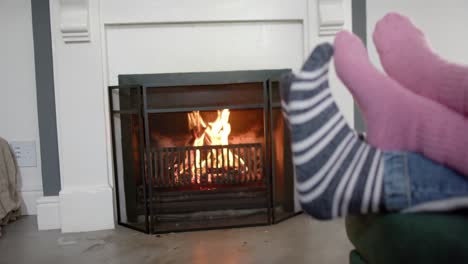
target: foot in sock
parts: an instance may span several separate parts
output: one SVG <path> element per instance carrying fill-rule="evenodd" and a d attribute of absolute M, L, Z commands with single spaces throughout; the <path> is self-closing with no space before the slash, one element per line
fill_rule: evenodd
<path fill-rule="evenodd" d="M 368 129 L 368 139 L 371 144 L 384 150 L 393 150 L 417 152 L 441 164 L 455 169 L 468 177 L 468 138 L 465 133 L 468 129 L 468 123 L 463 116 L 438 103 L 414 93 L 402 87 L 399 83 L 378 71 L 370 62 L 365 47 L 359 38 L 349 32 L 343 31 L 336 36 L 334 47 L 335 51 L 335 68 L 338 76 L 352 93 L 363 113 Z"/>
<path fill-rule="evenodd" d="M 416 206 L 426 205 L 423 209 L 431 208 L 429 203 L 468 195 L 468 182 L 461 176 L 446 168 L 436 164 L 417 154 L 393 153 L 382 151 L 361 140 L 348 126 L 333 99 L 328 84 L 328 65 L 334 52 L 330 44 L 322 44 L 315 49 L 304 65 L 301 72 L 284 76 L 281 82 L 281 93 L 283 113 L 291 130 L 293 158 L 300 202 L 307 213 L 319 219 L 329 219 L 350 214 L 364 214 L 372 212 L 410 210 Z M 453 203 L 448 202 L 442 205 L 436 204 L 439 209 L 453 209 Z M 448 189 L 450 192 L 441 192 L 434 195 L 433 189 Z M 407 191 L 415 189 L 419 191 L 415 196 Z M 428 192 L 421 191 L 431 182 Z M 449 190 L 463 189 L 454 193 Z M 460 207 L 460 201 L 456 200 L 456 205 Z M 463 185 L 467 188 L 457 188 Z M 406 182 L 412 186 L 405 186 Z"/>
<path fill-rule="evenodd" d="M 325 44 L 316 48 L 304 66 L 302 71 L 294 75 L 290 74 L 284 77 L 281 83 L 281 88 L 283 111 L 291 130 L 292 140 L 292 148 L 298 183 L 297 187 L 304 210 L 315 217 L 321 219 L 330 219 L 349 214 L 365 212 L 378 212 L 382 204 L 382 177 L 381 152 L 360 140 L 354 132 L 347 125 L 332 97 L 328 84 L 328 65 L 331 59 L 333 52 L 331 45 Z"/>
<path fill-rule="evenodd" d="M 438 102 L 467 117 L 468 117 L 468 66 L 451 63 L 442 58 L 431 49 L 426 38 L 422 32 L 406 17 L 396 13 L 390 13 L 381 19 L 376 25 L 373 35 L 373 39 L 379 55 L 383 67 L 387 74 L 400 83 L 406 88 L 420 95 L 431 99 Z"/>

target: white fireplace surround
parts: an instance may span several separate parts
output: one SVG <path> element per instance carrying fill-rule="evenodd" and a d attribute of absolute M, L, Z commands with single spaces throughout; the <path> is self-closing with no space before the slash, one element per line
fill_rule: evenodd
<path fill-rule="evenodd" d="M 332 41 L 333 35 L 342 28 L 351 29 L 351 0 L 209 0 L 187 1 L 153 0 L 50 0 L 54 76 L 60 163 L 61 189 L 59 196 L 38 199 L 38 221 L 40 229 L 60 229 L 64 232 L 79 232 L 114 228 L 115 223 L 112 157 L 107 89 L 108 85 L 116 85 L 118 74 L 189 72 L 291 68 L 297 70 L 317 43 Z M 331 72 L 332 91 L 350 124 L 353 124 L 353 102 L 350 96 Z"/>

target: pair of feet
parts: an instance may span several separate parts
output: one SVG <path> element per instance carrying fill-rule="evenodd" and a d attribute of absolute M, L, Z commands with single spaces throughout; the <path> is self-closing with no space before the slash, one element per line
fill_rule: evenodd
<path fill-rule="evenodd" d="M 415 93 L 444 105 L 468 118 L 468 67 L 448 62 L 435 53 L 430 47 L 426 38 L 421 30 L 419 29 L 406 17 L 396 13 L 390 13 L 380 20 L 376 25 L 373 36 L 373 40 L 378 52 L 381 62 L 386 73 L 405 87 Z"/>
<path fill-rule="evenodd" d="M 450 152 L 456 152 L 458 146 L 468 146 L 468 141 L 464 141 L 451 132 L 463 135 L 468 127 L 466 120 L 459 114 L 438 103 L 419 95 L 402 86 L 396 81 L 377 71 L 368 60 L 366 49 L 358 38 L 348 32 L 340 32 L 335 41 L 335 67 L 339 76 L 348 87 L 362 108 L 368 125 L 370 145 L 359 139 L 346 123 L 334 101 L 328 86 L 328 66 L 334 53 L 332 45 L 326 44 L 319 45 L 305 63 L 301 71 L 295 74 L 289 74 L 283 78 L 281 88 L 283 111 L 291 130 L 293 156 L 298 184 L 297 188 L 304 210 L 318 218 L 327 219 L 349 214 L 378 212 L 385 208 L 383 194 L 384 164 L 384 150 L 406 150 L 420 152 L 440 162 L 451 165 L 461 171 L 468 168 L 463 166 L 468 148 L 461 149 L 461 160 Z"/>
<path fill-rule="evenodd" d="M 373 38 L 383 66 L 388 76 L 380 72 L 370 63 L 366 49 L 360 39 L 348 32 L 340 32 L 334 41 L 336 73 L 353 95 L 362 111 L 368 128 L 368 139 L 371 144 L 385 150 L 397 150 L 417 152 L 439 163 L 454 169 L 468 176 L 468 105 L 468 67 L 447 62 L 437 55 L 430 49 L 422 32 L 413 25 L 409 19 L 398 14 L 393 13 L 387 15 L 377 23 Z"/>

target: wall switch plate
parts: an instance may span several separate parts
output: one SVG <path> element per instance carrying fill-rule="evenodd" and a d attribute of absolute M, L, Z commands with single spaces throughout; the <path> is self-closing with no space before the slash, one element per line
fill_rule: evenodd
<path fill-rule="evenodd" d="M 18 166 L 21 167 L 36 167 L 37 165 L 36 152 L 36 145 L 35 141 L 17 141 L 15 142 L 10 142 L 10 145 L 16 158 Z"/>

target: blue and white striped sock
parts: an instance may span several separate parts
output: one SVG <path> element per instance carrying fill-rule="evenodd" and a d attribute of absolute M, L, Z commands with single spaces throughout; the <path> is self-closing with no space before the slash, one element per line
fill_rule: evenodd
<path fill-rule="evenodd" d="M 291 129 L 293 158 L 300 202 L 305 212 L 319 219 L 329 219 L 345 216 L 349 214 L 361 214 L 382 211 L 383 168 L 382 155 L 381 151 L 361 140 L 347 124 L 334 101 L 328 83 L 328 67 L 333 54 L 333 47 L 329 44 L 323 44 L 316 47 L 299 73 L 283 76 L 281 83 L 281 92 L 283 113 Z"/>

